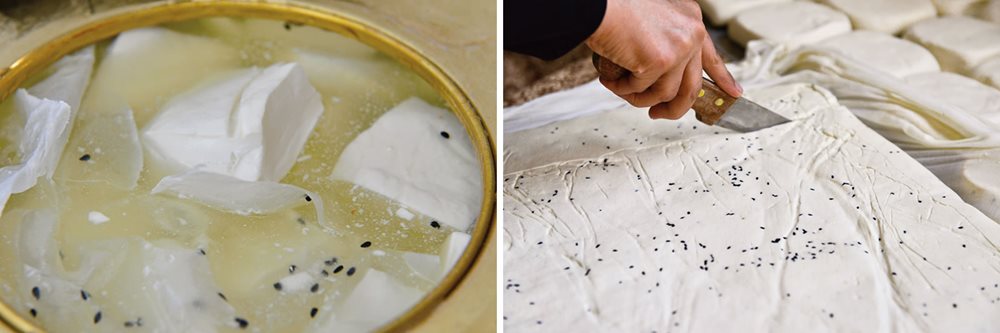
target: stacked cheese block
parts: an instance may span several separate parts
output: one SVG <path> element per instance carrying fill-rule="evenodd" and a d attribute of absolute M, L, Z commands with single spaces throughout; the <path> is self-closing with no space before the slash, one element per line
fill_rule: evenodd
<path fill-rule="evenodd" d="M 948 71 L 972 78 L 1000 89 L 1000 0 L 896 0 L 878 1 L 856 0 L 820 0 L 816 1 L 766 0 L 743 1 L 735 0 L 699 0 L 705 15 L 713 25 L 727 25 L 730 37 L 745 46 L 752 40 L 764 39 L 796 47 L 807 45 L 830 47 L 900 78 L 923 73 Z M 951 79 L 949 74 L 937 75 Z"/>

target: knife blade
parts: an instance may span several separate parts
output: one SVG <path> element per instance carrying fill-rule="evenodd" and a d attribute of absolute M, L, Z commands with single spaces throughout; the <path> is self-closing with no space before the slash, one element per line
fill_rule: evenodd
<path fill-rule="evenodd" d="M 750 132 L 789 122 L 786 118 L 743 97 L 735 98 L 729 95 L 709 79 L 703 78 L 702 88 L 700 89 L 692 107 L 695 111 L 698 120 L 708 125 L 718 126 L 741 132 Z M 616 80 L 632 74 L 628 70 L 595 53 L 591 59 L 601 78 L 608 80 Z"/>

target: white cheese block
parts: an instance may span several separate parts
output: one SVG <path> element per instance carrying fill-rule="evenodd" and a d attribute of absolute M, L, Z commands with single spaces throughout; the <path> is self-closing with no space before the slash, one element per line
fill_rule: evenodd
<path fill-rule="evenodd" d="M 61 160 L 56 177 L 60 180 L 83 182 L 105 182 L 122 189 L 135 189 L 143 167 L 143 154 L 132 110 L 120 107 L 116 112 L 83 112 L 77 115 L 76 126 L 71 135 Z"/>
<path fill-rule="evenodd" d="M 1000 90 L 993 88 L 973 79 L 960 75 L 948 72 L 936 72 L 932 73 L 924 73 L 905 77 L 906 84 L 914 87 L 937 99 L 955 106 L 964 112 L 978 116 L 1000 126 Z"/>
<path fill-rule="evenodd" d="M 45 79 L 29 87 L 28 92 L 35 96 L 52 100 L 62 101 L 68 104 L 75 115 L 79 109 L 82 98 L 90 80 L 93 71 L 95 59 L 94 46 L 88 46 L 82 49 L 64 57 L 46 69 Z"/>
<path fill-rule="evenodd" d="M 835 52 L 841 52 L 862 63 L 900 78 L 906 76 L 920 73 L 940 71 L 940 67 L 933 55 L 921 46 L 913 42 L 895 37 L 889 34 L 873 31 L 857 30 L 852 32 L 831 38 L 816 45 L 818 46 L 828 48 Z"/>
<path fill-rule="evenodd" d="M 984 83 L 992 86 L 1000 90 L 1000 55 L 996 56 L 983 62 L 972 70 L 972 76 Z"/>
<path fill-rule="evenodd" d="M 899 33 L 912 24 L 936 16 L 936 10 L 934 4 L 929 0 L 822 0 L 823 3 L 843 12 L 850 17 L 854 28 L 893 34 Z"/>
<path fill-rule="evenodd" d="M 251 69 L 240 71 L 220 82 L 197 88 L 170 101 L 143 131 L 144 142 L 152 153 L 162 159 L 185 168 L 199 167 L 204 170 L 248 180 L 280 181 L 291 169 L 323 110 L 319 95 L 311 86 L 301 68 L 295 64 L 277 64 L 263 70 Z"/>
<path fill-rule="evenodd" d="M 460 230 L 467 230 L 474 222 L 480 209 L 482 194 L 482 181 L 477 158 L 465 129 L 453 114 L 444 109 L 432 106 L 417 98 L 410 98 L 387 112 L 349 144 L 340 157 L 331 177 L 356 184 L 397 201 L 408 208 Z"/>
<path fill-rule="evenodd" d="M 922 45 L 931 51 L 936 57 L 943 70 L 964 74 L 968 74 L 973 68 L 989 58 L 1000 54 L 1000 25 L 968 17 L 956 16 L 949 16 L 922 21 L 910 27 L 904 37 Z"/>
<path fill-rule="evenodd" d="M 707 17 L 711 24 L 717 26 L 722 26 L 728 24 L 730 20 L 740 13 L 747 10 L 761 5 L 770 3 L 792 1 L 790 0 L 697 0 L 700 5 L 704 16 Z"/>
<path fill-rule="evenodd" d="M 36 98 L 23 89 L 18 89 L 9 100 L 18 116 L 24 121 L 18 147 L 18 154 L 21 158 L 21 163 L 0 168 L 0 211 L 1 213 L 10 195 L 26 191 L 34 186 L 40 177 L 52 178 L 66 142 L 70 128 L 71 116 L 70 106 L 65 102 Z"/>
<path fill-rule="evenodd" d="M 163 102 L 175 95 L 189 89 L 208 77 L 222 74 L 242 66 L 236 50 L 218 41 L 208 38 L 179 33 L 161 28 L 141 28 L 124 32 L 117 36 L 107 49 L 95 73 L 82 108 L 96 112 L 115 110 L 126 104 L 134 110 L 139 123 L 144 123 Z M 134 82 L 134 84 L 122 84 L 122 82 Z"/>
<path fill-rule="evenodd" d="M 403 284 L 384 272 L 374 269 L 368 269 L 361 280 L 342 303 L 337 308 L 338 320 L 356 328 L 360 328 L 366 331 L 371 331 L 385 324 L 411 307 L 425 294 L 419 290 Z"/>
<path fill-rule="evenodd" d="M 785 44 L 791 47 L 816 43 L 831 37 L 851 31 L 851 22 L 845 14 L 822 5 L 803 1 L 780 3 L 759 6 L 741 13 L 730 23 L 728 33 L 732 39 L 745 46 L 752 40 L 763 39 Z"/>
<path fill-rule="evenodd" d="M 167 193 L 183 199 L 190 199 L 210 207 L 243 215 L 260 214 L 268 214 L 306 204 L 314 205 L 321 224 L 323 223 L 323 201 L 317 194 L 292 185 L 272 182 L 251 182 L 209 172 L 193 170 L 179 175 L 164 177 L 152 190 L 151 194 Z"/>
<path fill-rule="evenodd" d="M 441 276 L 447 275 L 461 257 L 468 245 L 471 239 L 471 235 L 460 232 L 452 232 L 448 237 L 442 246 L 440 255 L 441 261 Z"/>

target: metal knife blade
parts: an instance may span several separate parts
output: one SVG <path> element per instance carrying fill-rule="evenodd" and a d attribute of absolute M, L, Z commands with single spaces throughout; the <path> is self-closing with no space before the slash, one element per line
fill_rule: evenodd
<path fill-rule="evenodd" d="M 692 107 L 696 113 L 697 119 L 705 124 L 718 126 L 741 132 L 750 132 L 789 122 L 786 118 L 742 97 L 734 98 L 726 93 L 711 80 L 703 78 L 702 86 Z M 628 70 L 606 59 L 595 53 L 592 60 L 595 67 L 601 77 L 610 80 L 615 80 L 631 74 Z"/>
<path fill-rule="evenodd" d="M 719 126 L 741 132 L 751 132 L 789 122 L 790 120 L 782 116 L 747 99 L 741 97 L 736 100 L 714 125 Z"/>

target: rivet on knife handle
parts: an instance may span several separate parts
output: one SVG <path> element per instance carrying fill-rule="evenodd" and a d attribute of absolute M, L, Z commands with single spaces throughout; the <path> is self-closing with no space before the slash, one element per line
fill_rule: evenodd
<path fill-rule="evenodd" d="M 697 97 L 692 108 L 694 109 L 698 120 L 709 125 L 714 125 L 736 100 L 725 92 L 712 81 L 706 78 L 703 78 L 702 86 L 697 93 Z M 595 53 L 594 52 L 592 59 L 594 65 L 598 72 L 600 77 L 609 80 L 616 80 L 632 74 L 628 70 Z"/>

